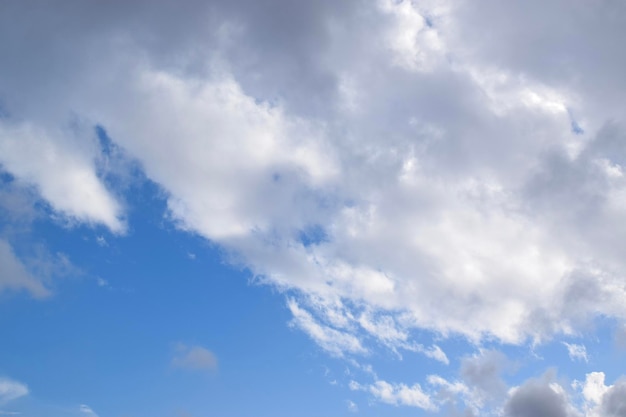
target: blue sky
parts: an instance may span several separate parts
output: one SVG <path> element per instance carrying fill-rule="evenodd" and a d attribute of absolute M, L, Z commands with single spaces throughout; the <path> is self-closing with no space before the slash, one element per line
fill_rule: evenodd
<path fill-rule="evenodd" d="M 626 408 L 626 265 L 622 249 L 626 240 L 626 153 L 624 49 L 626 10 L 616 2 L 458 0 L 317 2 L 217 0 L 106 2 L 63 0 L 59 2 L 10 0 L 0 3 L 0 271 L 0 414 L 29 417 L 378 416 L 624 417 Z"/>

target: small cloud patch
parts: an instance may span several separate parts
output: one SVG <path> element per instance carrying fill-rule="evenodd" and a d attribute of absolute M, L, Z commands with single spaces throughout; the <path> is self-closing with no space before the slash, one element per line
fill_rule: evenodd
<path fill-rule="evenodd" d="M 173 368 L 192 371 L 213 371 L 217 369 L 217 357 L 210 351 L 203 347 L 195 345 L 187 345 L 180 343 L 175 346 L 176 351 L 171 363 Z"/>
<path fill-rule="evenodd" d="M 5 404 L 11 401 L 24 396 L 28 395 L 29 391 L 28 387 L 26 385 L 8 378 L 4 378 L 0 377 L 0 405 Z"/>

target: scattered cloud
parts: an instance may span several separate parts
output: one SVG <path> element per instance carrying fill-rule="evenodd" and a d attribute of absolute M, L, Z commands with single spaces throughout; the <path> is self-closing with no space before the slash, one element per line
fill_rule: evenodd
<path fill-rule="evenodd" d="M 348 410 L 349 411 L 353 413 L 355 413 L 359 411 L 357 404 L 350 400 L 347 400 L 346 403 Z"/>
<path fill-rule="evenodd" d="M 29 394 L 29 388 L 24 384 L 8 378 L 4 377 L 0 377 L 0 405 L 3 405 L 11 401 L 27 395 Z"/>
<path fill-rule="evenodd" d="M 302 330 L 310 336 L 316 343 L 330 354 L 341 357 L 346 353 L 356 353 L 363 354 L 367 352 L 358 338 L 353 335 L 319 323 L 309 312 L 301 308 L 293 298 L 288 301 L 288 306 L 293 316 L 292 325 Z"/>
<path fill-rule="evenodd" d="M 433 402 L 428 394 L 424 392 L 419 384 L 415 384 L 411 386 L 404 384 L 393 384 L 383 380 L 377 380 L 372 384 L 366 385 L 362 385 L 354 381 L 350 381 L 349 388 L 352 390 L 357 390 L 369 392 L 375 399 L 381 402 L 398 406 L 399 405 L 421 408 L 425 410 L 436 411 L 437 407 Z"/>
<path fill-rule="evenodd" d="M 175 347 L 175 352 L 171 362 L 171 366 L 178 369 L 193 371 L 207 371 L 211 372 L 216 370 L 218 365 L 217 359 L 213 352 L 201 346 L 195 345 L 189 345 L 178 343 Z"/>
<path fill-rule="evenodd" d="M 79 407 L 79 409 L 80 413 L 91 417 L 98 417 L 98 416 L 92 409 L 92 408 L 87 405 L 83 404 L 82 403 Z"/>
<path fill-rule="evenodd" d="M 450 362 L 445 352 L 437 345 L 433 345 L 428 348 L 424 348 L 422 345 L 418 345 L 417 351 L 422 352 L 426 356 L 433 359 L 438 361 L 448 366 Z"/>
<path fill-rule="evenodd" d="M 572 361 L 578 360 L 588 362 L 588 358 L 586 348 L 583 344 L 571 344 L 563 341 L 563 344 L 567 349 L 569 356 Z"/>

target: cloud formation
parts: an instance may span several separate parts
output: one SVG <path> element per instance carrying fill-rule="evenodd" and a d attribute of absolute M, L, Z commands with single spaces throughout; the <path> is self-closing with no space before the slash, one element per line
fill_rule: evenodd
<path fill-rule="evenodd" d="M 426 410 L 434 411 L 438 408 L 432 401 L 428 393 L 424 392 L 422 388 L 418 383 L 411 386 L 404 384 L 392 384 L 383 380 L 377 380 L 372 384 L 364 386 L 352 381 L 349 388 L 353 390 L 361 390 L 369 392 L 375 399 L 381 402 L 393 405 L 401 405 L 420 408 Z"/>
<path fill-rule="evenodd" d="M 124 233 L 124 203 L 99 175 L 96 161 L 103 155 L 88 127 L 98 125 L 140 164 L 148 178 L 160 185 L 167 197 L 168 217 L 180 228 L 200 235 L 224 248 L 232 262 L 244 265 L 262 281 L 288 293 L 293 323 L 334 356 L 362 355 L 381 343 L 393 352 L 418 351 L 444 363 L 450 360 L 435 344 L 427 348 L 412 339 L 412 331 L 425 330 L 443 337 L 459 334 L 474 342 L 490 340 L 514 344 L 580 334 L 584 324 L 598 316 L 626 319 L 625 263 L 622 248 L 626 238 L 626 143 L 623 65 L 626 53 L 614 40 L 625 38 L 624 8 L 615 2 L 585 3 L 562 0 L 501 2 L 485 0 L 480 9 L 462 0 L 343 2 L 324 1 L 298 4 L 291 2 L 212 1 L 105 3 L 90 8 L 78 0 L 68 0 L 63 9 L 35 0 L 37 13 L 22 13 L 20 2 L 4 2 L 0 8 L 0 40 L 0 52 L 8 64 L 0 67 L 0 163 L 5 171 L 31 186 L 62 216 Z M 538 398 L 544 412 L 560 415 L 562 395 L 537 382 L 519 389 L 506 406 L 510 416 L 527 416 L 526 398 Z M 373 384 L 371 394 L 392 403 L 412 402 L 414 386 Z M 486 392 L 501 390 L 496 377 L 466 365 L 464 376 Z M 14 274 L 21 288 L 38 291 L 26 275 Z M 5 244 L 4 256 L 10 263 L 12 251 Z M 571 357 L 587 357 L 572 346 Z"/>
<path fill-rule="evenodd" d="M 572 361 L 579 360 L 586 362 L 590 361 L 589 360 L 585 346 L 581 344 L 571 344 L 566 342 L 562 342 L 567 349 L 569 357 Z"/>

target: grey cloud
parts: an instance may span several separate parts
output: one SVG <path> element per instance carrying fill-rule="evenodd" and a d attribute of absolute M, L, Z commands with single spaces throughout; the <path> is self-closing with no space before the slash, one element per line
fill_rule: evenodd
<path fill-rule="evenodd" d="M 35 207 L 37 200 L 37 195 L 36 191 L 21 184 L 16 184 L 14 180 L 7 182 L 0 182 L 0 221 L 2 222 L 3 234 L 8 235 L 13 235 L 28 232 L 33 221 L 41 215 Z"/>
<path fill-rule="evenodd" d="M 101 3 L 66 0 L 60 8 L 43 1 L 31 2 L 26 26 L 11 24 L 22 15 L 20 2 L 10 1 L 2 4 L 2 38 L 14 40 L 0 44 L 0 52 L 7 57 L 7 64 L 0 72 L 12 83 L 0 83 L 0 92 L 9 93 L 8 108 L 36 110 L 40 118 L 51 111 L 39 106 L 27 98 L 36 95 L 55 96 L 76 82 L 89 83 L 94 76 L 108 76 L 100 70 L 104 56 L 113 67 L 118 63 L 115 54 L 122 54 L 129 45 L 139 46 L 146 60 L 160 67 L 172 68 L 190 74 L 206 73 L 206 57 L 222 56 L 228 60 L 230 68 L 244 86 L 255 96 L 268 100 L 288 100 L 290 108 L 306 113 L 322 111 L 333 98 L 337 80 L 329 68 L 324 68 L 322 56 L 331 43 L 329 25 L 332 20 L 345 20 L 347 13 L 360 6 L 355 2 L 334 2 L 296 3 L 280 0 L 257 2 L 244 0 L 231 2 L 190 0 L 179 2 L 161 1 L 111 2 Z M 41 78 L 37 71 L 45 65 L 54 76 Z"/>
<path fill-rule="evenodd" d="M 464 40 L 463 44 L 470 46 L 464 51 L 475 58 L 503 67 L 510 68 L 525 76 L 538 79 L 545 83 L 562 87 L 571 91 L 583 92 L 584 96 L 595 101 L 594 105 L 601 105 L 609 116 L 620 114 L 624 102 L 620 98 L 625 82 L 618 75 L 626 62 L 626 53 L 613 45 L 606 39 L 618 39 L 623 36 L 626 7 L 620 1 L 608 1 L 592 4 L 581 1 L 572 2 L 560 0 L 518 2 L 505 4 L 490 0 L 480 2 L 481 8 L 467 2 L 458 2 L 461 6 L 458 10 L 455 35 Z"/>
<path fill-rule="evenodd" d="M 12 291 L 26 290 L 35 297 L 40 298 L 49 295 L 50 291 L 44 286 L 42 282 L 33 276 L 22 262 L 18 259 L 9 243 L 7 241 L 0 239 L 0 292 L 11 290 Z"/>
<path fill-rule="evenodd" d="M 626 417 L 626 380 L 620 380 L 613 385 L 603 396 L 601 409 L 606 417 Z"/>
<path fill-rule="evenodd" d="M 485 351 L 475 356 L 464 358 L 462 361 L 460 373 L 463 379 L 469 386 L 478 390 L 480 396 L 490 400 L 498 399 L 502 397 L 506 394 L 507 386 L 505 382 L 502 378 L 502 374 L 509 365 L 509 361 L 505 355 L 498 351 Z"/>
<path fill-rule="evenodd" d="M 562 394 L 556 392 L 552 389 L 547 381 L 537 380 L 530 380 L 516 390 L 506 404 L 504 408 L 506 417 L 569 417 L 566 399 Z"/>

